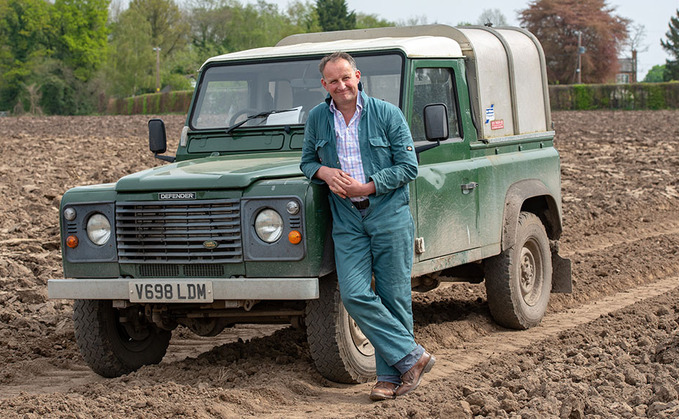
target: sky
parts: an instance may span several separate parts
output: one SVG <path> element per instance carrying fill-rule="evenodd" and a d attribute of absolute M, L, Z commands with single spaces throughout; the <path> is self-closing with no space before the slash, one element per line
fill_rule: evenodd
<path fill-rule="evenodd" d="M 396 22 L 406 22 L 413 18 L 419 18 L 420 22 L 456 25 L 461 22 L 476 24 L 479 17 L 485 9 L 498 9 L 506 18 L 509 25 L 518 26 L 518 12 L 528 7 L 530 0 L 484 0 L 479 3 L 459 0 L 347 0 L 348 9 L 362 13 L 376 15 L 380 18 Z M 665 38 L 670 18 L 676 15 L 679 4 L 678 0 L 607 0 L 605 4 L 616 9 L 614 13 L 622 17 L 631 19 L 633 24 L 645 26 L 646 35 L 638 54 L 638 79 L 641 80 L 654 65 L 664 64 L 666 58 L 670 58 L 661 47 L 660 40 Z M 266 0 L 267 3 L 277 4 L 282 11 L 286 8 L 290 0 Z M 243 0 L 242 3 L 256 2 L 254 0 Z"/>

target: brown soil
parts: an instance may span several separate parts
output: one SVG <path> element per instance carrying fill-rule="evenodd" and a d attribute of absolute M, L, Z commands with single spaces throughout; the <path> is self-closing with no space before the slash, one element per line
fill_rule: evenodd
<path fill-rule="evenodd" d="M 482 285 L 456 284 L 413 296 L 417 338 L 440 359 L 419 390 L 395 401 L 372 403 L 366 398 L 371 384 L 341 385 L 324 380 L 314 369 L 303 332 L 280 326 L 238 326 L 212 338 L 199 338 L 184 329 L 176 330 L 164 362 L 116 379 L 104 379 L 91 372 L 83 362 L 74 341 L 71 301 L 46 299 L 47 279 L 61 277 L 57 207 L 62 193 L 75 185 L 111 182 L 128 173 L 159 163 L 147 150 L 146 117 L 0 118 L 3 152 L 0 156 L 0 191 L 4 201 L 0 227 L 0 417 L 38 418 L 43 417 L 288 417 L 564 417 L 679 417 L 679 152 L 679 111 L 597 112 L 558 112 L 553 115 L 562 164 L 565 227 L 560 252 L 573 260 L 574 293 L 552 296 L 548 315 L 539 327 L 520 332 L 500 328 L 491 321 Z M 177 140 L 183 122 L 182 116 L 164 116 L 170 137 Z"/>

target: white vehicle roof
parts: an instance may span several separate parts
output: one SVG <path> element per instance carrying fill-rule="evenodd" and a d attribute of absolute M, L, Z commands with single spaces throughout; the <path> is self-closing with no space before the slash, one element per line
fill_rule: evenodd
<path fill-rule="evenodd" d="M 356 52 L 365 51 L 402 50 L 408 58 L 459 58 L 463 57 L 462 51 L 458 43 L 453 39 L 437 36 L 417 36 L 415 37 L 384 37 L 373 39 L 345 39 L 330 41 L 310 42 L 252 49 L 225 54 L 213 57 L 207 60 L 204 65 L 213 62 L 220 62 L 236 60 L 245 60 L 265 58 L 326 54 L 338 51 Z"/>

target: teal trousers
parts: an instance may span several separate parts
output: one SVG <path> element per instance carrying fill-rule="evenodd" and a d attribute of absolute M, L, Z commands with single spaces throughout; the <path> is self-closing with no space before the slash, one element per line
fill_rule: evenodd
<path fill-rule="evenodd" d="M 371 201 L 370 207 L 361 214 L 350 202 L 331 194 L 330 201 L 333 218 L 333 235 L 338 281 L 343 304 L 348 312 L 375 348 L 377 376 L 400 376 L 401 372 L 393 366 L 417 348 L 413 333 L 411 279 L 414 233 L 414 223 L 409 209 L 407 192 L 400 188 Z M 373 275 L 375 279 L 375 290 L 370 286 Z"/>

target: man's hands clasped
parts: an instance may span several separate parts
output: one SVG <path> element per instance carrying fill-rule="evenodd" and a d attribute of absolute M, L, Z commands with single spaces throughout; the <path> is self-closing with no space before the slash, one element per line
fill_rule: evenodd
<path fill-rule="evenodd" d="M 317 171 L 316 176 L 327 184 L 332 192 L 336 194 L 341 198 L 366 196 L 375 193 L 375 186 L 373 181 L 366 183 L 362 183 L 352 177 L 347 173 L 340 169 L 323 166 Z"/>

